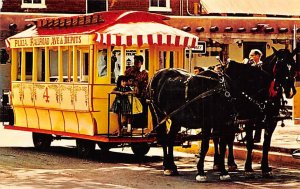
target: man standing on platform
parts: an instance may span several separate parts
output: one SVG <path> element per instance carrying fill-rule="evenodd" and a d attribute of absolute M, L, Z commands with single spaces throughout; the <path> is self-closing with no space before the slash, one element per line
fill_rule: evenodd
<path fill-rule="evenodd" d="M 134 58 L 134 66 L 128 68 L 125 72 L 125 76 L 132 78 L 133 80 L 134 94 L 135 92 L 136 97 L 138 97 L 141 102 L 143 106 L 143 113 L 134 115 L 133 126 L 134 127 L 147 127 L 148 106 L 146 102 L 147 91 L 146 90 L 148 83 L 148 73 L 145 69 L 141 71 L 141 66 L 143 65 L 144 59 L 142 55 L 135 55 Z"/>

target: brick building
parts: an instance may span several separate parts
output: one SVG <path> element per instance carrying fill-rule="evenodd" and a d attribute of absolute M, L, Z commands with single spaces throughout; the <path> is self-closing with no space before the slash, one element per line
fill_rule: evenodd
<path fill-rule="evenodd" d="M 194 14 L 194 6 L 200 7 L 199 0 L 63 0 L 65 1 L 57 0 L 3 0 L 1 12 L 16 12 L 45 13 L 62 13 L 81 14 L 95 12 L 100 11 L 125 10 L 129 10 L 146 11 L 155 12 L 168 15 L 190 15 Z"/>

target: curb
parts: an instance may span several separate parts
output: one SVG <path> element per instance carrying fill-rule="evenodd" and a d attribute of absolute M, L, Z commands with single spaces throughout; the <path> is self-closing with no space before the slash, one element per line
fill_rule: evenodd
<path fill-rule="evenodd" d="M 296 165 L 300 165 L 300 159 L 296 159 L 292 157 L 292 154 L 281 152 L 283 151 L 274 151 L 274 149 L 279 149 L 277 148 L 272 148 L 269 152 L 269 162 L 270 164 L 283 165 L 291 165 L 295 166 Z M 246 160 L 247 151 L 246 147 L 240 145 L 234 145 L 234 155 L 236 159 L 241 160 Z M 198 144 L 194 144 L 189 148 L 176 147 L 175 150 L 177 151 L 195 154 L 195 155 L 199 154 L 199 149 L 200 147 L 199 142 Z M 259 163 L 260 163 L 262 157 L 262 153 L 261 146 L 257 145 L 255 145 L 260 147 L 258 150 L 256 146 L 254 150 L 253 149 L 252 157 L 254 162 Z M 208 156 L 213 156 L 214 154 L 214 145 L 210 143 L 209 149 L 207 153 Z M 284 150 L 288 152 L 292 150 L 293 149 L 280 149 L 284 151 Z"/>

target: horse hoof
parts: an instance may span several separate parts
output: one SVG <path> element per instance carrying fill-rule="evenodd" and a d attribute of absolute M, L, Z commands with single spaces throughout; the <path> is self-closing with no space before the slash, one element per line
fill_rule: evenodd
<path fill-rule="evenodd" d="M 213 165 L 213 171 L 220 171 L 220 169 L 219 165 Z"/>
<path fill-rule="evenodd" d="M 164 170 L 164 175 L 167 176 L 175 176 L 179 175 L 178 171 L 170 170 Z"/>
<path fill-rule="evenodd" d="M 196 181 L 199 182 L 206 182 L 207 181 L 207 177 L 204 175 L 197 175 L 196 177 Z"/>
<path fill-rule="evenodd" d="M 272 172 L 263 172 L 262 175 L 263 178 L 273 178 L 273 176 Z"/>
<path fill-rule="evenodd" d="M 232 172 L 237 170 L 237 165 L 228 165 L 228 171 Z"/>
<path fill-rule="evenodd" d="M 231 181 L 231 178 L 229 174 L 227 175 L 220 175 L 220 180 L 223 181 Z"/>

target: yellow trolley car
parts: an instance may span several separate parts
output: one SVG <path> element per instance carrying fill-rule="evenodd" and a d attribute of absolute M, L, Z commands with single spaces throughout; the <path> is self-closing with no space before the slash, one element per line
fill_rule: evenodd
<path fill-rule="evenodd" d="M 97 142 L 102 150 L 122 144 L 130 144 L 134 153 L 140 155 L 145 155 L 149 149 L 149 144 L 155 142 L 155 138 L 146 136 L 153 130 L 150 118 L 147 125 L 133 128 L 129 136 L 116 137 L 112 134 L 118 129 L 118 122 L 116 116 L 110 110 L 112 100 L 109 95 L 115 86 L 116 78 L 125 72 L 126 66 L 130 66 L 133 61 L 133 56 L 138 53 L 146 59 L 143 68 L 148 70 L 150 79 L 157 69 L 173 67 L 184 67 L 184 49 L 189 46 L 193 47 L 197 42 L 197 37 L 193 35 L 169 26 L 162 21 L 169 18 L 161 15 L 135 11 L 114 11 L 66 17 L 50 17 L 28 20 L 35 23 L 33 27 L 7 39 L 7 45 L 11 53 L 11 79 L 10 100 L 13 116 L 9 123 L 4 125 L 5 129 L 28 131 L 33 132 L 33 141 L 36 148 L 41 149 L 47 149 L 54 139 L 65 137 L 76 139 L 79 156 L 89 155 L 95 148 Z M 114 62 L 111 58 L 105 58 L 115 56 Z"/>

